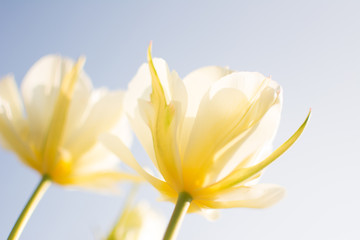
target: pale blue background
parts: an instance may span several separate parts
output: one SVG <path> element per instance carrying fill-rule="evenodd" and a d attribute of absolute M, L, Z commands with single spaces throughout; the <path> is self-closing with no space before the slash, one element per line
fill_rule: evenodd
<path fill-rule="evenodd" d="M 275 239 L 360 239 L 360 189 L 359 185 L 360 151 L 360 107 L 360 4 L 355 1 L 155 1 L 128 1 L 72 1 L 0 1 L 0 76 L 13 72 L 19 84 L 30 66 L 43 55 L 57 53 L 75 58 L 82 54 L 87 56 L 86 70 L 96 86 L 125 89 L 129 81 L 146 58 L 146 48 L 153 39 L 153 55 L 164 58 L 182 77 L 192 70 L 205 65 L 230 66 L 234 70 L 257 71 L 270 76 L 284 87 L 284 105 L 282 121 L 275 143 L 279 145 L 295 130 L 305 117 L 310 106 L 313 110 L 313 115 L 308 127 L 296 145 L 268 169 L 262 182 L 276 183 L 287 188 L 287 196 L 278 204 L 272 208 L 264 210 L 240 209 L 223 210 L 220 220 L 210 223 L 200 215 L 187 215 L 178 239 L 240 239 L 244 240 Z M 78 239 L 97 239 L 108 230 L 120 210 L 123 196 L 107 196 L 85 191 L 72 191 L 53 185 L 46 194 L 30 220 L 21 239 L 49 240 Z M 21 164 L 14 155 L 0 149 L 0 239 L 5 239 L 24 205 L 39 180 L 39 175 Z M 142 187 L 141 197 L 149 199 L 168 219 L 174 205 L 155 201 L 158 195 L 151 187 Z M 137 143 L 133 148 L 136 157 L 142 159 L 146 157 Z"/>

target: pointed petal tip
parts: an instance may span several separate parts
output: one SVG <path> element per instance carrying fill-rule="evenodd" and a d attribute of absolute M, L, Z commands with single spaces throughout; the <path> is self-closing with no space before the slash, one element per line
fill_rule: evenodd
<path fill-rule="evenodd" d="M 301 133 L 307 124 L 312 114 L 312 108 L 310 108 L 307 116 L 300 128 L 301 128 Z"/>
<path fill-rule="evenodd" d="M 77 64 L 79 69 L 82 69 L 84 66 L 86 62 L 86 58 L 85 55 L 83 55 L 79 56 L 79 57 L 76 64 Z"/>
<path fill-rule="evenodd" d="M 152 41 L 150 41 L 147 53 L 147 58 L 148 62 L 152 61 L 152 57 L 151 53 L 152 49 Z"/>

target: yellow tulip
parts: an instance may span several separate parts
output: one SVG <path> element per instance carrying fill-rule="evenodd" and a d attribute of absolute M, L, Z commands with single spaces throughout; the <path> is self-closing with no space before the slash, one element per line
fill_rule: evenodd
<path fill-rule="evenodd" d="M 237 207 L 262 208 L 270 206 L 280 200 L 284 194 L 284 188 L 273 184 L 256 184 L 263 169 L 276 159 L 292 145 L 301 134 L 308 120 L 309 116 L 293 136 L 277 149 L 271 153 L 272 142 L 279 124 L 282 104 L 282 89 L 276 82 L 259 73 L 249 72 L 235 72 L 226 68 L 212 66 L 199 69 L 191 73 L 182 81 L 175 71 L 170 71 L 165 61 L 161 59 L 152 60 L 150 48 L 148 54 L 148 64 L 142 65 L 130 84 L 125 103 L 133 129 L 162 177 L 158 178 L 144 170 L 117 137 L 109 135 L 103 137 L 104 144 L 141 175 L 161 193 L 164 199 L 174 202 L 181 200 L 189 203 L 188 212 L 200 211 L 208 209 L 230 208 Z"/>
<path fill-rule="evenodd" d="M 110 189 L 115 187 L 120 179 L 136 179 L 132 175 L 120 172 L 118 168 L 118 160 L 98 141 L 98 137 L 101 133 L 108 132 L 116 133 L 126 145 L 130 145 L 131 139 L 122 108 L 121 108 L 124 95 L 122 91 L 109 92 L 105 89 L 94 90 L 90 80 L 82 69 L 85 62 L 85 58 L 81 58 L 75 63 L 70 59 L 57 56 L 45 56 L 35 63 L 25 76 L 21 88 L 23 103 L 13 77 L 9 75 L 0 80 L 0 139 L 3 146 L 16 154 L 23 163 L 39 172 L 42 176 L 42 180 L 21 215 L 9 239 L 17 239 L 24 225 L 36 204 L 51 181 L 63 185 L 68 185 L 99 189 Z M 116 104 L 116 109 L 112 106 Z"/>
<path fill-rule="evenodd" d="M 14 152 L 24 164 L 36 170 L 42 175 L 46 175 L 54 182 L 64 185 L 74 185 L 92 188 L 99 188 L 112 186 L 117 182 L 113 180 L 129 176 L 116 171 L 118 161 L 112 157 L 110 152 L 103 147 L 97 140 L 99 134 L 111 131 L 117 127 L 122 135 L 122 140 L 129 146 L 131 139 L 129 131 L 125 123 L 123 111 L 121 107 L 124 93 L 120 91 L 109 92 L 104 89 L 93 90 L 90 79 L 82 69 L 85 59 L 81 57 L 76 65 L 72 60 L 58 56 L 44 56 L 27 72 L 21 87 L 24 107 L 13 77 L 9 75 L 0 80 L 0 137 L 4 147 Z M 116 111 L 112 106 L 117 103 Z"/>

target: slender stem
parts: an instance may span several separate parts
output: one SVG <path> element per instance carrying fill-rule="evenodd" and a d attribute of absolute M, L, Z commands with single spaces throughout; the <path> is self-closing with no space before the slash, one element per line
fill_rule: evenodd
<path fill-rule="evenodd" d="M 172 240 L 176 239 L 181 224 L 184 218 L 192 200 L 192 198 L 189 194 L 185 192 L 181 192 L 178 197 L 176 205 L 165 233 L 163 240 Z"/>
<path fill-rule="evenodd" d="M 43 195 L 50 185 L 51 182 L 49 177 L 46 175 L 44 175 L 41 180 L 37 187 L 30 198 L 19 217 L 18 218 L 8 238 L 8 240 L 18 240 L 25 226 L 36 207 Z"/>

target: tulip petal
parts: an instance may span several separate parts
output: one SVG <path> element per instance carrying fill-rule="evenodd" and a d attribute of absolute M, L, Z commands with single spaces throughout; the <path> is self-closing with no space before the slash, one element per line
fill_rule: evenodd
<path fill-rule="evenodd" d="M 279 123 L 281 108 L 281 94 L 279 86 L 274 82 L 257 73 L 232 73 L 214 83 L 209 90 L 208 94 L 203 99 L 198 112 L 189 141 L 188 147 L 184 159 L 185 172 L 191 172 L 191 176 L 186 175 L 188 179 L 197 179 L 200 185 L 210 184 L 214 182 L 220 172 L 227 173 L 242 159 L 272 141 Z M 231 158 L 235 151 L 239 158 Z M 260 128 L 256 131 L 261 121 Z"/>
<path fill-rule="evenodd" d="M 152 106 L 154 110 L 154 117 L 148 121 L 152 134 L 155 153 L 159 170 L 166 181 L 171 186 L 176 190 L 180 191 L 182 187 L 181 163 L 176 141 L 177 127 L 179 123 L 179 118 L 176 118 L 176 111 L 180 110 L 175 108 L 175 102 L 170 102 L 168 103 L 161 83 L 154 66 L 151 55 L 151 44 L 148 51 L 148 57 L 149 67 L 152 78 L 152 92 L 150 96 Z"/>
<path fill-rule="evenodd" d="M 248 105 L 247 99 L 237 89 L 225 89 L 216 94 L 211 100 L 207 94 L 203 99 L 194 123 L 193 129 L 190 135 L 185 154 L 183 165 L 184 179 L 187 179 L 189 185 L 202 184 L 201 182 L 197 183 L 193 181 L 196 179 L 201 179 L 207 172 L 205 168 L 211 167 L 213 163 L 216 147 L 220 140 L 225 137 L 232 128 L 238 116 L 242 115 Z"/>
<path fill-rule="evenodd" d="M 269 207 L 276 203 L 281 199 L 282 199 L 285 193 L 285 189 L 279 186 L 272 184 L 259 184 L 249 187 L 239 187 L 235 189 L 231 189 L 227 192 L 222 194 L 218 194 L 216 200 L 198 200 L 198 204 L 208 208 L 237 208 L 241 207 L 252 208 L 264 208 Z"/>
<path fill-rule="evenodd" d="M 39 165 L 34 154 L 28 144 L 24 141 L 23 136 L 27 133 L 27 128 L 26 123 L 23 117 L 23 107 L 17 87 L 12 75 L 8 75 L 0 80 L 0 138 L 2 145 L 6 148 L 15 152 L 19 157 L 22 162 L 31 167 L 38 169 Z"/>
<path fill-rule="evenodd" d="M 211 85 L 223 77 L 231 73 L 233 71 L 226 68 L 215 66 L 207 66 L 209 67 L 204 67 L 196 70 L 187 75 L 183 80 L 185 85 L 188 97 L 188 102 L 190 103 L 187 108 L 186 117 L 195 117 L 199 107 L 202 98 L 210 88 Z"/>
<path fill-rule="evenodd" d="M 305 120 L 295 133 L 286 141 L 266 158 L 264 160 L 253 166 L 245 168 L 234 169 L 231 173 L 224 178 L 218 182 L 205 188 L 200 191 L 202 192 L 216 192 L 228 189 L 245 181 L 255 175 L 266 167 L 274 161 L 293 145 L 300 136 L 305 128 L 310 117 L 311 111 L 310 111 Z"/>
<path fill-rule="evenodd" d="M 149 106 L 151 90 L 151 85 L 152 77 L 150 73 L 149 64 L 143 64 L 139 69 L 136 75 L 130 82 L 124 100 L 124 107 L 130 121 L 131 126 L 142 145 L 156 167 L 158 168 L 158 164 L 155 155 L 151 130 L 149 128 L 149 120 L 145 113 L 154 112 L 151 105 Z M 185 86 L 175 71 L 170 72 L 168 65 L 163 59 L 156 58 L 152 60 L 163 90 L 167 102 L 174 101 L 181 102 L 181 111 L 186 112 L 187 99 Z M 179 108 L 176 113 L 185 116 L 181 113 Z M 155 115 L 151 113 L 152 117 Z M 184 132 L 179 130 L 180 133 Z"/>
<path fill-rule="evenodd" d="M 27 118 L 29 125 L 30 134 L 29 138 L 34 146 L 39 151 L 43 147 L 46 136 L 55 104 L 59 91 L 61 81 L 66 73 L 70 71 L 73 66 L 73 62 L 69 59 L 64 59 L 59 56 L 51 55 L 42 58 L 33 65 L 26 75 L 22 83 L 21 88 L 25 106 Z"/>
<path fill-rule="evenodd" d="M 221 150 L 217 152 L 216 157 L 217 160 L 212 168 L 211 175 L 209 182 L 214 182 L 226 176 L 235 168 L 242 168 L 254 165 L 263 159 L 265 151 L 267 153 L 271 146 L 280 122 L 281 110 L 282 106 L 274 101 L 272 107 L 267 107 L 268 110 L 264 113 L 265 109 L 257 112 L 257 116 L 253 116 L 253 123 L 251 123 L 252 127 L 244 133 L 233 139 L 228 139 L 228 143 L 224 140 L 223 144 L 218 145 L 225 145 Z M 253 108 L 262 108 L 255 104 L 250 111 L 254 111 Z M 246 116 L 242 121 L 248 121 Z M 263 98 L 258 101 L 261 102 Z"/>
<path fill-rule="evenodd" d="M 135 159 L 132 154 L 130 150 L 126 147 L 118 137 L 110 134 L 104 134 L 100 136 L 100 141 L 110 150 L 115 154 L 126 164 L 133 169 L 147 181 L 162 193 L 166 195 L 174 195 L 174 190 L 170 188 L 167 183 L 153 176 L 144 170 Z"/>
<path fill-rule="evenodd" d="M 61 184 L 66 185 L 73 185 L 90 189 L 103 190 L 111 190 L 115 191 L 118 190 L 116 187 L 119 182 L 122 181 L 127 180 L 135 182 L 140 182 L 141 178 L 132 174 L 116 171 L 99 171 L 87 174 L 71 176 L 63 179 L 62 180 Z"/>
<path fill-rule="evenodd" d="M 23 112 L 23 106 L 18 89 L 16 85 L 16 83 L 12 75 L 8 75 L 0 80 L 0 106 L 3 102 L 4 103 L 8 104 L 10 112 L 11 112 L 11 120 L 14 124 L 14 126 L 19 129 L 20 131 L 24 123 Z"/>
<path fill-rule="evenodd" d="M 18 131 L 9 118 L 6 114 L 4 107 L 0 105 L 0 129 L 1 139 L 4 145 L 9 149 L 15 152 L 23 163 L 35 169 L 40 169 L 39 163 L 36 158 L 36 157 L 27 143 L 23 140 Z"/>
<path fill-rule="evenodd" d="M 114 127 L 121 117 L 123 110 L 121 106 L 124 94 L 123 91 L 109 92 L 105 90 L 96 90 L 92 95 L 87 104 L 91 106 L 87 109 L 87 113 L 83 113 L 83 120 L 81 125 L 77 126 L 77 129 L 73 129 L 70 131 L 71 135 L 65 140 L 64 144 L 64 148 L 71 152 L 74 158 L 77 159 L 79 158 L 89 149 L 97 142 L 97 137 L 100 133 L 108 131 Z M 113 103 L 121 104 L 114 109 Z M 71 126 L 70 120 L 66 123 Z"/>
<path fill-rule="evenodd" d="M 43 162 L 43 168 L 44 174 L 51 170 L 54 166 L 57 160 L 58 148 L 61 144 L 63 140 L 65 129 L 66 121 L 68 114 L 75 86 L 79 77 L 79 74 L 85 62 L 85 58 L 80 58 L 71 71 L 66 74 L 61 82 L 59 94 L 56 101 L 49 125 L 47 134 L 46 134 L 43 151 L 43 158 L 47 160 Z"/>

